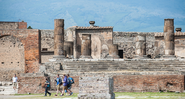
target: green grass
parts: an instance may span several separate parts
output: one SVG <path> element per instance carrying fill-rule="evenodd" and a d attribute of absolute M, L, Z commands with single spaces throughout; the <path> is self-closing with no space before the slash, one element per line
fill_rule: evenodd
<path fill-rule="evenodd" d="M 47 93 L 47 95 L 45 98 L 44 93 L 41 94 L 15 94 L 15 96 L 26 96 L 24 97 L 15 97 L 12 99 L 46 99 L 59 98 L 75 98 L 76 97 L 77 98 L 78 93 L 72 93 L 74 94 L 70 96 L 66 96 L 64 95 L 65 96 L 61 96 L 60 97 L 61 93 L 56 96 L 54 95 L 57 93 L 52 93 L 50 97 Z"/>
<path fill-rule="evenodd" d="M 137 92 L 116 92 L 115 95 L 116 97 L 120 96 L 124 96 L 135 97 L 137 99 L 144 99 L 142 98 L 147 99 L 178 99 L 183 97 L 185 99 L 185 93 L 181 93 L 167 92 L 161 92 L 163 93 L 155 92 L 143 92 L 145 93 Z M 121 99 L 120 97 L 119 99 Z"/>
<path fill-rule="evenodd" d="M 167 92 L 161 92 L 163 93 L 155 92 L 143 92 L 145 93 L 137 92 L 115 92 L 115 95 L 116 97 L 120 96 L 118 97 L 123 96 L 128 96 L 128 98 L 129 99 L 129 97 L 135 97 L 135 99 L 181 99 L 181 98 L 185 99 L 185 93 L 181 93 Z M 59 95 L 57 96 L 54 95 L 57 93 L 52 93 L 52 95 L 50 96 L 44 97 L 44 93 L 42 94 L 29 94 L 31 95 L 25 94 L 15 94 L 15 96 L 26 96 L 24 97 L 15 97 L 10 99 L 45 99 L 60 98 L 70 98 L 74 99 L 73 98 L 77 99 L 77 97 L 78 93 L 75 93 L 71 96 L 59 96 L 61 94 L 57 94 Z M 117 99 L 121 99 L 121 98 L 117 98 Z M 123 99 L 127 99 L 125 98 L 123 98 Z"/>

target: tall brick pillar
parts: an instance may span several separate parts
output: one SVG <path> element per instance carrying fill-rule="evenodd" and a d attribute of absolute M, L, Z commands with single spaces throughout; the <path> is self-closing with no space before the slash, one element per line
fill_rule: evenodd
<path fill-rule="evenodd" d="M 92 58 L 91 53 L 91 35 L 89 34 L 82 34 L 82 38 L 81 47 L 81 54 L 80 59 L 91 59 Z"/>
<path fill-rule="evenodd" d="M 145 44 L 146 40 L 146 36 L 141 34 L 138 34 L 137 38 L 136 36 L 136 45 L 135 54 L 136 54 L 134 58 L 138 59 L 141 58 L 145 58 L 142 56 L 146 55 L 146 48 Z"/>
<path fill-rule="evenodd" d="M 64 47 L 64 19 L 55 19 L 54 22 L 54 58 L 65 58 L 63 49 Z"/>
<path fill-rule="evenodd" d="M 162 57 L 167 58 L 174 58 L 175 57 L 174 53 L 175 55 L 174 46 L 174 19 L 164 19 L 164 33 L 165 47 L 165 55 Z"/>

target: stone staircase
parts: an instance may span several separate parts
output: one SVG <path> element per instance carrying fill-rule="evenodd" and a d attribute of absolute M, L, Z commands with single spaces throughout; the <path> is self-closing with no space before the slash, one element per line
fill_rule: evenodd
<path fill-rule="evenodd" d="M 129 60 L 121 60 L 117 59 L 119 60 L 97 60 L 99 61 L 90 60 L 84 61 L 86 60 L 80 60 L 76 61 L 72 60 L 64 61 L 62 64 L 62 66 L 65 71 L 74 72 L 91 72 L 108 71 L 118 71 L 122 70 L 131 71 L 166 71 L 181 72 L 185 72 L 185 60 L 176 60 L 178 59 L 172 60 L 167 60 L 147 59 L 133 60 L 135 59 Z"/>
<path fill-rule="evenodd" d="M 13 88 L 12 82 L 0 82 L 0 95 L 10 95 L 15 94 L 18 90 L 16 88 L 16 92 Z"/>

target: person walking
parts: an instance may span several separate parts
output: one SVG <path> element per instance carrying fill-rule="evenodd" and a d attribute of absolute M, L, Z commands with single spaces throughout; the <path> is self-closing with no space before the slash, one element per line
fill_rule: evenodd
<path fill-rule="evenodd" d="M 18 79 L 16 76 L 16 74 L 14 74 L 14 77 L 12 79 L 13 85 L 13 89 L 16 91 Z"/>
<path fill-rule="evenodd" d="M 57 74 L 57 78 L 55 80 L 57 84 L 57 93 L 54 95 L 57 96 L 59 91 L 62 93 L 62 91 L 60 89 L 60 85 L 62 84 L 62 80 L 59 76 L 59 74 Z"/>
<path fill-rule="evenodd" d="M 49 86 L 50 88 L 50 83 L 46 77 L 45 86 L 45 95 L 43 96 L 47 96 L 47 92 L 49 95 L 50 96 L 52 95 L 50 94 L 52 93 L 48 92 Z"/>
<path fill-rule="evenodd" d="M 64 73 L 63 75 L 63 82 L 62 80 L 63 84 L 63 88 L 62 93 L 60 96 L 63 96 L 66 89 L 68 91 L 67 87 L 68 83 L 67 81 L 67 77 Z"/>
<path fill-rule="evenodd" d="M 71 96 L 73 94 L 72 90 L 71 92 L 72 85 L 74 82 L 73 78 L 71 78 L 69 74 L 67 74 L 68 86 L 68 90 Z"/>

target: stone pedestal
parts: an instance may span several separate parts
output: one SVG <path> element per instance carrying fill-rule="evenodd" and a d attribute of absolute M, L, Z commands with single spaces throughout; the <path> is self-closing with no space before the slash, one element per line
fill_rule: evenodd
<path fill-rule="evenodd" d="M 175 55 L 174 46 L 174 19 L 164 19 L 164 34 L 165 48 L 165 54 L 163 58 L 165 57 L 166 58 L 172 58 L 173 55 L 175 58 L 174 53 Z"/>
<path fill-rule="evenodd" d="M 83 76 L 79 78 L 79 90 L 78 99 L 115 99 L 115 94 L 113 92 L 113 78 L 111 77 L 107 77 L 103 75 L 95 76 L 89 75 L 91 76 Z"/>
<path fill-rule="evenodd" d="M 138 36 L 136 38 L 136 45 L 135 54 L 136 54 L 134 58 L 137 59 L 144 58 L 143 55 L 146 55 L 146 46 L 145 45 L 146 37 L 143 33 L 143 36 L 142 34 L 138 34 Z"/>
<path fill-rule="evenodd" d="M 54 22 L 54 57 L 52 57 L 58 59 L 65 58 L 63 49 L 64 45 L 64 19 L 55 19 Z"/>
<path fill-rule="evenodd" d="M 91 35 L 89 34 L 84 34 L 82 35 L 81 48 L 81 54 L 80 59 L 91 59 L 92 58 L 91 55 Z"/>

